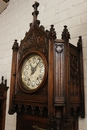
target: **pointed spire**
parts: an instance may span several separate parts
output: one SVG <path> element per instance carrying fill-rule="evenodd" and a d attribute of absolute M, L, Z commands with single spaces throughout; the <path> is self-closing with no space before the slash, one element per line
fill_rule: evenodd
<path fill-rule="evenodd" d="M 16 39 L 15 39 L 12 49 L 14 50 L 12 51 L 17 51 L 18 49 L 18 43 Z"/>
<path fill-rule="evenodd" d="M 80 35 L 77 43 L 78 48 L 82 48 L 82 37 Z"/>
<path fill-rule="evenodd" d="M 55 25 L 51 25 L 50 31 L 49 34 L 51 39 L 54 38 L 52 39 L 56 39 L 56 32 L 54 26 Z"/>
<path fill-rule="evenodd" d="M 37 23 L 39 25 L 41 23 L 39 22 L 41 21 L 37 20 L 37 16 L 39 13 L 39 11 L 37 9 L 39 5 L 39 3 L 35 1 L 35 3 L 31 6 L 34 8 L 34 12 L 32 13 L 33 17 L 33 23 Z"/>
<path fill-rule="evenodd" d="M 62 34 L 62 39 L 65 40 L 69 40 L 70 39 L 70 35 L 68 31 L 67 26 L 65 24 Z"/>

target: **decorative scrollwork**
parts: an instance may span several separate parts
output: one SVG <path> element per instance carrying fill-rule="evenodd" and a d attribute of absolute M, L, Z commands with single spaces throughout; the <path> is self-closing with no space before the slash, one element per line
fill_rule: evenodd
<path fill-rule="evenodd" d="M 19 112 L 26 113 L 27 113 L 34 116 L 35 115 L 42 117 L 47 117 L 48 113 L 48 111 L 47 107 L 35 106 L 31 105 L 27 105 L 23 104 L 25 105 L 21 104 L 15 104 L 14 107 L 14 112 L 18 112 L 21 113 Z"/>
<path fill-rule="evenodd" d="M 70 75 L 72 87 L 71 90 L 72 95 L 77 95 L 79 92 L 78 88 L 79 82 L 78 74 L 79 76 L 78 71 L 78 61 L 77 56 L 70 54 Z"/>
<path fill-rule="evenodd" d="M 70 65 L 71 71 L 70 71 L 72 79 L 73 79 L 73 84 L 78 84 L 78 62 L 77 57 L 71 54 L 70 57 Z"/>
<path fill-rule="evenodd" d="M 43 34 L 38 31 L 32 30 L 31 29 L 31 33 L 28 34 L 30 35 L 27 34 L 26 38 L 23 40 L 21 42 L 19 51 L 20 55 L 25 54 L 23 53 L 28 52 L 32 50 L 32 49 L 35 50 L 39 50 L 39 48 L 41 52 L 42 50 L 43 55 L 44 53 L 46 57 L 47 55 L 48 50 L 47 52 L 48 44 L 47 43 L 46 36 L 45 35 L 41 35 Z"/>

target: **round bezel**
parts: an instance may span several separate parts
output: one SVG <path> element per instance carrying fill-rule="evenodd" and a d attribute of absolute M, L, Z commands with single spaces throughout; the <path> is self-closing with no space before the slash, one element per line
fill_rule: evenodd
<path fill-rule="evenodd" d="M 42 53 L 35 51 L 31 51 L 33 52 L 30 52 L 24 55 L 21 61 L 20 62 L 19 66 L 18 67 L 18 82 L 19 86 L 23 91 L 28 93 L 32 93 L 40 89 L 44 84 L 46 80 L 47 74 L 47 62 L 45 57 Z M 35 64 L 34 62 L 34 58 L 36 58 Z M 33 80 L 35 77 L 35 81 Z M 41 75 L 39 74 L 40 72 L 41 74 Z"/>

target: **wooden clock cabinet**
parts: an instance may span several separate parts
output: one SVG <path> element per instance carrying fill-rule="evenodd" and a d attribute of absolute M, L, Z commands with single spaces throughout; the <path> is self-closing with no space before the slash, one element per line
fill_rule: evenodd
<path fill-rule="evenodd" d="M 7 84 L 7 80 L 4 80 L 4 79 L 3 75 L 1 80 L 0 87 L 0 130 L 4 130 L 5 128 L 5 124 L 6 110 L 6 106 L 7 92 L 8 89 Z"/>
<path fill-rule="evenodd" d="M 36 19 L 39 12 L 36 8 L 40 5 L 36 1 L 34 5 L 33 4 L 34 12 L 32 13 L 33 17 L 33 21 L 34 22 L 30 23 L 30 28 L 28 32 L 26 32 L 25 36 L 22 41 L 21 39 L 20 46 L 17 41 L 16 39 L 14 43 L 12 49 L 13 50 L 12 63 L 11 78 L 10 93 L 9 114 L 12 114 L 17 113 L 17 121 L 16 130 L 78 130 L 78 119 L 80 115 L 83 119 L 85 117 L 84 102 L 84 90 L 83 65 L 82 44 L 82 39 L 80 35 L 77 44 L 77 46 L 75 46 L 69 42 L 70 36 L 69 32 L 68 31 L 67 26 L 64 26 L 63 33 L 62 31 L 61 39 L 57 39 L 56 34 L 56 32 L 53 25 L 52 24 L 50 30 L 45 30 L 44 26 L 40 25 L 40 21 Z"/>

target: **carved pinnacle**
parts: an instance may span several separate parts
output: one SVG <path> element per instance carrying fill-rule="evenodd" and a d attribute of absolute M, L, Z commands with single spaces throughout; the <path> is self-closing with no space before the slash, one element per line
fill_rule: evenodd
<path fill-rule="evenodd" d="M 55 25 L 51 25 L 50 32 L 49 36 L 50 34 L 50 38 L 56 39 L 56 32 L 54 26 Z"/>
<path fill-rule="evenodd" d="M 65 40 L 69 40 L 70 39 L 70 35 L 68 31 L 67 26 L 65 24 L 62 34 L 62 39 Z"/>
<path fill-rule="evenodd" d="M 35 3 L 31 6 L 34 8 L 34 12 L 32 13 L 33 17 L 33 19 L 34 21 L 32 22 L 36 22 L 37 20 L 37 16 L 39 13 L 39 11 L 37 9 L 39 5 L 39 3 L 35 1 Z"/>
<path fill-rule="evenodd" d="M 12 51 L 17 51 L 18 49 L 18 43 L 16 39 L 15 39 L 12 49 L 14 50 Z"/>
<path fill-rule="evenodd" d="M 78 48 L 82 47 L 82 37 L 80 35 L 77 43 Z"/>

